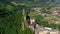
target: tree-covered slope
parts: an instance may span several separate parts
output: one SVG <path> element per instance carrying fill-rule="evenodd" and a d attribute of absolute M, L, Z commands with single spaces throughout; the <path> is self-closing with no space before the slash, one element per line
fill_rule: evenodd
<path fill-rule="evenodd" d="M 21 7 L 12 5 L 13 4 L 8 4 L 0 2 L 0 34 L 33 34 L 33 33 L 29 28 L 25 28 L 25 30 L 22 30 L 22 24 L 23 20 L 22 9 Z"/>

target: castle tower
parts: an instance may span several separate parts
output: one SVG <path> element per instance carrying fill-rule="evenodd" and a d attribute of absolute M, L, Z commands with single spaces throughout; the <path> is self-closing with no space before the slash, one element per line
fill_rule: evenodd
<path fill-rule="evenodd" d="M 26 20 L 26 14 L 25 9 L 23 9 L 23 13 L 24 21 L 22 24 L 22 29 L 23 31 L 25 26 Z"/>

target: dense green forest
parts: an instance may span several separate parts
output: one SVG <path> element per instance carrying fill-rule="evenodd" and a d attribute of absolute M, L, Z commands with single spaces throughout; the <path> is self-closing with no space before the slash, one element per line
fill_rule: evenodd
<path fill-rule="evenodd" d="M 33 34 L 33 31 L 26 27 L 24 28 L 26 29 L 22 30 L 22 24 L 23 20 L 22 9 L 25 7 L 20 6 L 16 6 L 10 3 L 6 3 L 0 2 L 0 34 Z"/>

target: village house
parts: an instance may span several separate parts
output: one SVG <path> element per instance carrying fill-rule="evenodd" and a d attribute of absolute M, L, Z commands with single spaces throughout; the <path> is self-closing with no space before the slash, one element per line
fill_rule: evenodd
<path fill-rule="evenodd" d="M 43 28 L 35 29 L 35 34 L 59 34 L 59 31 L 46 27 Z"/>

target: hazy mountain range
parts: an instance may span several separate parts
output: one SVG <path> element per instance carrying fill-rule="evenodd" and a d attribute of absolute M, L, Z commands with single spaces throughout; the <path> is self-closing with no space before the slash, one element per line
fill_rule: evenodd
<path fill-rule="evenodd" d="M 50 1 L 51 2 L 49 3 L 54 2 L 60 3 L 60 0 L 0 0 L 0 2 L 6 2 L 4 3 L 8 2 L 13 1 L 25 2 L 34 2 L 45 3 Z"/>
<path fill-rule="evenodd" d="M 60 0 L 56 0 L 56 2 L 60 2 Z"/>
<path fill-rule="evenodd" d="M 18 1 L 22 2 L 27 1 L 49 1 L 47 0 L 0 0 L 0 1 L 4 2 L 2 1 L 6 2 L 13 1 Z M 55 1 L 59 2 L 60 0 L 53 0 L 51 1 Z"/>

